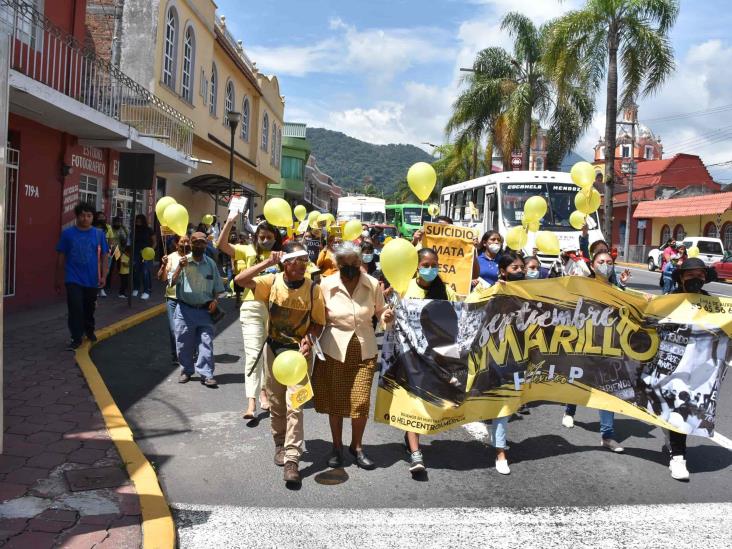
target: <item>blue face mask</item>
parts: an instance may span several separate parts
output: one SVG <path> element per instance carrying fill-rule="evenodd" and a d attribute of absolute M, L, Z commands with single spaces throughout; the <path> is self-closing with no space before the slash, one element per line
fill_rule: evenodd
<path fill-rule="evenodd" d="M 363 254 L 362 257 L 362 261 L 365 263 L 370 263 L 373 259 L 374 255 L 372 254 Z"/>
<path fill-rule="evenodd" d="M 437 278 L 438 274 L 438 267 L 420 267 L 418 271 L 420 278 L 427 282 L 431 282 Z"/>

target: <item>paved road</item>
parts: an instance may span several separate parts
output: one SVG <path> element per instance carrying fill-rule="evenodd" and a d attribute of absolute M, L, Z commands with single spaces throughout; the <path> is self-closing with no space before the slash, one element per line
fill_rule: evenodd
<path fill-rule="evenodd" d="M 331 447 L 327 419 L 308 407 L 305 417 L 307 449 L 302 461 L 303 485 L 298 492 L 285 489 L 281 470 L 272 464 L 273 447 L 266 415 L 258 422 L 247 422 L 239 418 L 244 405 L 240 323 L 232 302 L 225 303 L 229 312 L 215 341 L 219 389 L 208 389 L 197 383 L 177 384 L 177 371 L 169 362 L 165 318 L 156 318 L 96 346 L 92 354 L 143 450 L 157 468 L 164 490 L 175 507 L 182 547 L 247 547 L 264 538 L 264 546 L 329 546 L 339 543 L 351 546 L 365 539 L 377 545 L 394 545 L 402 541 L 395 529 L 404 529 L 426 546 L 463 545 L 499 539 L 487 534 L 495 523 L 535 526 L 534 546 L 566 546 L 579 528 L 590 546 L 598 546 L 590 540 L 613 538 L 606 521 L 624 524 L 616 533 L 629 546 L 663 546 L 660 540 L 676 537 L 680 528 L 690 536 L 703 523 L 707 547 L 724 546 L 720 541 L 731 537 L 732 452 L 709 439 L 691 438 L 688 460 L 693 479 L 688 483 L 673 482 L 661 451 L 662 431 L 632 419 L 617 417 L 616 431 L 627 452 L 619 456 L 600 449 L 597 411 L 579 408 L 574 430 L 561 427 L 562 408 L 554 403 L 532 406 L 529 414 L 515 416 L 509 424 L 511 476 L 497 475 L 483 422 L 424 439 L 428 475 L 415 480 L 408 474 L 400 431 L 370 422 L 365 437 L 365 450 L 380 465 L 375 471 L 363 471 L 350 464 L 342 471 L 330 471 L 325 464 Z M 723 386 L 717 420 L 721 433 L 732 433 L 732 383 Z M 633 285 L 651 291 L 658 275 L 634 270 Z M 657 516 L 667 517 L 652 528 L 654 543 L 646 543 L 649 524 Z M 590 512 L 596 506 L 610 506 L 611 516 Z M 471 520 L 488 528 L 472 537 Z M 340 527 L 351 530 L 352 538 L 338 538 Z M 573 526 L 557 529 L 558 523 Z M 554 535 L 550 544 L 544 537 Z"/>
<path fill-rule="evenodd" d="M 631 267 L 630 270 L 632 276 L 630 286 L 636 289 L 650 293 L 657 294 L 661 293 L 659 286 L 660 271 L 650 272 L 645 268 L 639 268 Z M 705 290 L 714 295 L 725 296 L 732 297 L 732 284 L 721 282 L 716 282 L 705 285 Z M 619 265 L 618 270 L 623 269 Z"/>

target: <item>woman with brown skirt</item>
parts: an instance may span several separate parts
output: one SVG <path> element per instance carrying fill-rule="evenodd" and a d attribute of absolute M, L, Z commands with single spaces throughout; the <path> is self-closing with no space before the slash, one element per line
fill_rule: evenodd
<path fill-rule="evenodd" d="M 333 450 L 327 465 L 334 468 L 343 466 L 342 428 L 344 418 L 351 418 L 352 428 L 352 439 L 349 450 L 359 467 L 370 470 L 376 466 L 363 452 L 362 439 L 369 413 L 371 387 L 376 370 L 377 346 L 372 320 L 374 315 L 384 323 L 390 323 L 393 319 L 393 312 L 386 307 L 382 292 L 376 279 L 361 271 L 361 249 L 351 242 L 344 242 L 335 249 L 335 257 L 339 273 L 323 279 L 321 286 L 326 307 L 327 323 L 319 341 L 326 359 L 316 361 L 313 377 L 315 408 L 318 413 L 328 414 L 333 441 Z"/>

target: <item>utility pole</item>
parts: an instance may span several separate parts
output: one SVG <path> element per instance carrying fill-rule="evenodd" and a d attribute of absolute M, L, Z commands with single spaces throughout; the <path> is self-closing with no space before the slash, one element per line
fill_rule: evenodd
<path fill-rule="evenodd" d="M 4 234 L 6 213 L 7 163 L 8 149 L 7 144 L 9 101 L 9 69 L 10 35 L 0 29 L 0 169 L 0 226 Z M 4 323 L 3 319 L 4 313 L 5 265 L 6 259 L 4 242 L 0 242 L 0 350 L 4 347 Z M 4 365 L 2 353 L 0 352 L 0 433 L 4 433 L 4 394 L 3 389 L 4 377 L 3 373 Z M 0 434 L 0 454 L 3 450 L 3 438 Z"/>
<path fill-rule="evenodd" d="M 627 206 L 626 211 L 626 220 L 623 251 L 623 260 L 629 262 L 629 252 L 631 225 L 632 196 L 633 190 L 634 177 L 637 166 L 635 159 L 635 146 L 636 136 L 637 114 L 637 104 L 631 102 L 626 108 L 626 112 L 630 111 L 631 117 L 631 156 L 630 163 L 628 167 Z"/>

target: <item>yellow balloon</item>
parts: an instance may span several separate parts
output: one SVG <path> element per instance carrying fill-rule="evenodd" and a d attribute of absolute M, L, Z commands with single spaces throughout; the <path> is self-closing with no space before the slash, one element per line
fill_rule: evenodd
<path fill-rule="evenodd" d="M 520 251 L 527 245 L 528 235 L 526 229 L 522 226 L 517 226 L 510 228 L 506 235 L 505 242 L 507 247 L 515 251 Z"/>
<path fill-rule="evenodd" d="M 311 211 L 308 216 L 308 224 L 311 229 L 317 229 L 318 227 L 318 221 L 320 213 L 321 212 L 315 211 Z"/>
<path fill-rule="evenodd" d="M 361 236 L 362 229 L 362 225 L 360 221 L 356 220 L 351 220 L 346 222 L 342 230 L 342 237 L 344 241 L 351 241 L 355 240 Z"/>
<path fill-rule="evenodd" d="M 214 219 L 213 215 L 209 214 L 205 214 L 202 218 L 202 223 L 205 225 L 209 226 L 213 223 Z"/>
<path fill-rule="evenodd" d="M 575 206 L 578 211 L 585 214 L 589 214 L 593 213 L 599 209 L 601 202 L 601 195 L 596 189 L 592 189 L 589 198 L 581 191 L 575 195 Z"/>
<path fill-rule="evenodd" d="M 185 207 L 177 203 L 173 203 L 166 207 L 163 213 L 164 223 L 161 223 L 166 226 L 179 236 L 185 235 L 187 230 L 189 219 L 189 215 Z"/>
<path fill-rule="evenodd" d="M 319 226 L 324 224 L 328 229 L 332 223 L 329 217 L 329 214 L 325 213 L 321 214 L 319 214 L 317 218 L 317 222 Z"/>
<path fill-rule="evenodd" d="M 528 199 L 524 205 L 524 218 L 528 221 L 538 221 L 547 213 L 547 204 L 544 198 L 540 196 L 533 196 Z"/>
<path fill-rule="evenodd" d="M 304 356 L 300 352 L 293 350 L 289 350 L 283 352 L 276 357 L 272 365 L 272 371 L 275 378 L 280 384 L 287 386 L 296 385 L 304 379 L 307 373 L 307 362 Z"/>
<path fill-rule="evenodd" d="M 586 214 L 583 213 L 575 209 L 570 215 L 569 221 L 571 226 L 580 231 L 585 224 L 586 222 Z"/>
<path fill-rule="evenodd" d="M 417 251 L 411 243 L 405 239 L 400 238 L 393 239 L 384 245 L 380 257 L 380 265 L 383 273 L 392 286 L 400 295 L 404 294 L 418 267 L 418 262 Z"/>
<path fill-rule="evenodd" d="M 165 225 L 163 215 L 164 212 L 167 207 L 168 206 L 177 202 L 173 197 L 168 196 L 164 196 L 159 199 L 156 204 L 155 209 L 157 218 L 161 225 Z"/>
<path fill-rule="evenodd" d="M 297 219 L 302 222 L 306 217 L 307 215 L 307 211 L 304 205 L 299 205 L 294 208 L 294 214 Z"/>
<path fill-rule="evenodd" d="M 537 221 L 529 221 L 525 219 L 523 221 L 522 219 L 522 224 L 523 228 L 530 232 L 536 232 L 538 231 L 540 227 L 540 223 L 537 219 Z"/>
<path fill-rule="evenodd" d="M 687 257 L 692 258 L 698 257 L 700 253 L 700 249 L 696 246 L 691 246 L 687 251 Z"/>
<path fill-rule="evenodd" d="M 332 213 L 327 213 L 323 215 L 327 216 L 326 217 L 329 225 L 335 223 L 335 218 Z"/>
<path fill-rule="evenodd" d="M 436 204 L 430 204 L 428 208 L 428 212 L 430 216 L 435 217 L 439 214 L 439 206 Z"/>
<path fill-rule="evenodd" d="M 275 197 L 276 198 L 271 198 L 264 204 L 263 212 L 266 220 L 271 224 L 278 227 L 290 227 L 293 221 L 292 210 L 288 202 L 281 198 Z"/>
<path fill-rule="evenodd" d="M 410 188 L 416 197 L 423 202 L 427 200 L 435 187 L 436 181 L 436 173 L 432 165 L 425 162 L 417 162 L 409 168 L 407 176 L 407 181 Z"/>
<path fill-rule="evenodd" d="M 389 242 L 393 240 L 393 237 L 389 236 L 390 237 L 386 237 L 386 239 L 384 241 L 384 245 L 389 243 Z"/>
<path fill-rule="evenodd" d="M 551 255 L 558 255 L 560 252 L 560 246 L 558 238 L 552 231 L 538 231 L 536 238 L 536 246 L 540 252 Z"/>
<path fill-rule="evenodd" d="M 148 261 L 154 259 L 155 253 L 154 249 L 151 247 L 146 247 L 141 250 L 141 256 L 144 260 Z"/>
<path fill-rule="evenodd" d="M 573 165 L 570 172 L 571 178 L 574 183 L 582 188 L 589 187 L 594 183 L 595 175 L 595 169 L 593 165 L 588 162 L 580 161 Z"/>

